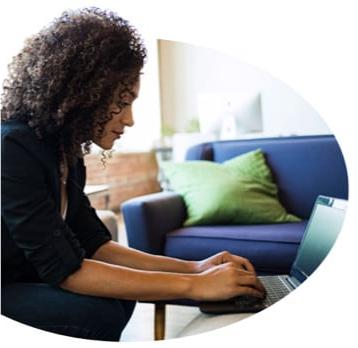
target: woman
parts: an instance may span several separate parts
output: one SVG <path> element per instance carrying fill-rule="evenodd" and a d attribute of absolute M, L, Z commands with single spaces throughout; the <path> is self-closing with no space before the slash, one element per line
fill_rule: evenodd
<path fill-rule="evenodd" d="M 105 150 L 111 149 L 115 140 L 121 137 L 126 127 L 133 127 L 132 104 L 138 95 L 140 86 L 140 73 L 146 57 L 146 51 L 136 30 L 124 20 L 113 13 L 92 8 L 66 13 L 27 41 L 24 48 L 14 59 L 10 66 L 8 79 L 4 83 L 1 114 L 2 118 L 2 313 L 10 318 L 41 329 L 75 337 L 113 341 L 118 340 L 133 311 L 136 300 L 164 300 L 182 298 L 197 300 L 222 300 L 242 294 L 263 297 L 264 290 L 255 275 L 254 268 L 247 259 L 224 252 L 199 262 L 182 260 L 149 254 L 125 247 L 111 240 L 109 232 L 97 216 L 83 192 L 85 177 L 83 158 L 93 142 Z"/>

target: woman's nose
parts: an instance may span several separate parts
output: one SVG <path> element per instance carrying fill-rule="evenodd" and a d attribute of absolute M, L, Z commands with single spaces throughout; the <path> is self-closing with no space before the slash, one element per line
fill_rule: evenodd
<path fill-rule="evenodd" d="M 132 127 L 134 124 L 133 114 L 132 109 L 129 109 L 125 114 L 123 118 L 122 119 L 122 123 L 129 127 Z"/>

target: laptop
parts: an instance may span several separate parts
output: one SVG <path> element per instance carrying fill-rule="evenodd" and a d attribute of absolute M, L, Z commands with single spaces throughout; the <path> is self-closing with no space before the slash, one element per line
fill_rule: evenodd
<path fill-rule="evenodd" d="M 304 282 L 316 269 L 321 263 L 328 253 L 335 242 L 343 224 L 347 202 L 346 200 L 321 195 L 317 197 L 315 204 L 292 266 L 289 275 L 260 276 L 259 278 L 267 291 L 267 297 L 263 300 L 248 296 L 241 296 L 225 301 L 201 302 L 199 306 L 202 312 L 219 314 L 228 313 L 242 313 L 257 312 L 270 306 L 284 297 Z"/>

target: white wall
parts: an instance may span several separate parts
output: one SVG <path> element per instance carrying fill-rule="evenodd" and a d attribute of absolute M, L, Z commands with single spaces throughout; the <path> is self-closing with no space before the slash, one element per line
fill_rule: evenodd
<path fill-rule="evenodd" d="M 272 78 L 265 86 L 262 92 L 263 127 L 265 134 L 272 135 L 278 134 L 283 135 L 302 135 L 325 134 L 332 133 L 328 126 L 313 108 L 304 100 L 290 88 L 283 83 Z"/>
<path fill-rule="evenodd" d="M 273 78 L 268 74 L 240 61 L 236 58 L 211 49 L 191 45 L 174 41 L 160 40 L 159 45 L 162 123 L 172 125 L 178 132 L 184 132 L 189 119 L 198 116 L 197 96 L 202 93 L 233 93 L 246 95 L 261 92 L 263 130 L 266 135 L 319 134 L 331 133 L 329 128 L 313 108 L 293 91 L 283 83 Z"/>

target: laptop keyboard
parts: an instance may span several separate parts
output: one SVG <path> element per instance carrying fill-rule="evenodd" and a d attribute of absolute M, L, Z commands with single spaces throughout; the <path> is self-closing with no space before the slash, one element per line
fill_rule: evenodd
<path fill-rule="evenodd" d="M 275 303 L 290 293 L 290 291 L 283 282 L 278 276 L 266 276 L 262 277 L 259 277 L 260 280 L 265 288 L 267 292 L 267 295 L 264 301 L 264 306 L 269 306 Z"/>

